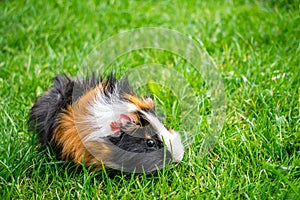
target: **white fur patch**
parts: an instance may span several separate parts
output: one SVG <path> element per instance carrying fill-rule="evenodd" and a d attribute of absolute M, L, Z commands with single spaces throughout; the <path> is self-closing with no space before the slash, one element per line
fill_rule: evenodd
<path fill-rule="evenodd" d="M 137 111 L 138 109 L 134 104 L 121 100 L 118 93 L 117 88 L 114 93 L 109 96 L 107 96 L 101 92 L 98 93 L 94 99 L 89 105 L 87 109 L 88 110 L 87 117 L 87 122 L 92 130 L 97 130 L 92 132 L 83 140 L 87 141 L 96 140 L 100 137 L 105 137 L 114 134 L 114 132 L 111 128 L 110 123 L 118 120 L 121 114 L 128 114 Z"/>

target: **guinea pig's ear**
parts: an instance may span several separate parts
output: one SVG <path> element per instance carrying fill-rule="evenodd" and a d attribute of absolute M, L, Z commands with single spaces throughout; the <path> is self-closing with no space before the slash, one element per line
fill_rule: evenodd
<path fill-rule="evenodd" d="M 115 121 L 111 122 L 110 126 L 112 131 L 116 133 L 120 132 L 121 131 L 121 127 L 126 125 L 129 122 L 133 122 L 135 121 L 135 117 L 133 115 L 129 114 L 121 114 L 119 117 L 119 119 Z"/>
<path fill-rule="evenodd" d="M 135 121 L 135 117 L 131 114 L 121 114 L 119 118 L 119 119 L 122 124 L 126 124 L 128 122 L 134 122 Z"/>

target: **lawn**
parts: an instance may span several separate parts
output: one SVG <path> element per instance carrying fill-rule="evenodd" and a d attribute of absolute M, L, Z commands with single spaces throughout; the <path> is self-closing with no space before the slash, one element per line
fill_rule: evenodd
<path fill-rule="evenodd" d="M 54 1 L 48 2 L 32 0 L 24 1 L 0 1 L 0 188 L 0 199 L 69 199 L 73 198 L 88 199 L 159 199 L 163 198 L 192 199 L 299 199 L 300 189 L 300 21 L 300 2 L 296 0 L 237 1 L 227 0 L 189 1 L 173 0 L 151 1 L 145 0 L 113 1 Z M 218 139 L 209 153 L 204 156 L 199 156 L 199 146 L 206 132 L 208 125 L 205 114 L 209 115 L 209 98 L 204 96 L 206 103 L 201 104 L 200 114 L 204 116 L 197 133 L 193 143 L 186 146 L 186 152 L 182 162 L 177 165 L 171 165 L 160 171 L 150 174 L 131 174 L 105 170 L 96 173 L 70 163 L 62 163 L 47 149 L 42 151 L 38 146 L 35 134 L 29 131 L 27 125 L 29 111 L 37 96 L 51 86 L 53 76 L 64 73 L 73 76 L 82 68 L 82 64 L 91 51 L 100 43 L 121 32 L 142 27 L 161 27 L 174 30 L 201 42 L 215 63 L 223 81 L 227 105 L 225 123 Z M 142 49 L 119 57 L 113 64 L 119 75 L 125 70 L 149 63 L 160 63 L 184 75 L 197 94 L 205 94 L 205 85 L 191 65 L 178 55 L 153 49 Z M 157 91 L 157 96 L 166 112 L 166 123 L 181 132 L 180 115 L 174 116 L 173 97 L 171 92 L 158 89 L 153 85 L 151 92 Z"/>

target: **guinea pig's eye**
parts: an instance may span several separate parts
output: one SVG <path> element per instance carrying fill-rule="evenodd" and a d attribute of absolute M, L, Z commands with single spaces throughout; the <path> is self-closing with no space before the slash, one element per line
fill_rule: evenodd
<path fill-rule="evenodd" d="M 148 139 L 147 138 L 146 143 L 148 147 L 153 147 L 155 145 L 155 141 L 152 139 Z"/>

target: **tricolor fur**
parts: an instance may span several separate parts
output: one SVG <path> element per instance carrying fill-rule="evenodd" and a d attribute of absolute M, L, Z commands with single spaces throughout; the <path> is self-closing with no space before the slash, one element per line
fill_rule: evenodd
<path fill-rule="evenodd" d="M 112 74 L 105 80 L 93 77 L 89 79 L 82 81 L 64 76 L 57 76 L 54 80 L 54 85 L 46 92 L 40 96 L 32 108 L 30 116 L 30 128 L 38 133 L 38 141 L 43 146 L 51 146 L 56 152 L 59 158 L 65 160 L 71 160 L 78 164 L 84 162 L 86 166 L 90 166 L 94 164 L 97 167 L 105 166 L 117 169 L 134 170 L 143 170 L 147 172 L 152 171 L 173 159 L 177 162 L 181 160 L 183 156 L 183 148 L 179 134 L 172 130 L 168 130 L 157 117 L 155 113 L 153 100 L 150 97 L 138 98 L 129 85 L 127 81 L 117 81 Z M 165 146 L 167 151 L 163 151 Z"/>

